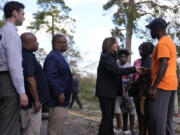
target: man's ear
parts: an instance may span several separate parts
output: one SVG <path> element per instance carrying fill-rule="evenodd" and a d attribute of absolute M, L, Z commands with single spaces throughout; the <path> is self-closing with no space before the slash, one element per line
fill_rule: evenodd
<path fill-rule="evenodd" d="M 15 9 L 14 11 L 13 9 L 12 16 L 17 17 L 18 13 Z"/>

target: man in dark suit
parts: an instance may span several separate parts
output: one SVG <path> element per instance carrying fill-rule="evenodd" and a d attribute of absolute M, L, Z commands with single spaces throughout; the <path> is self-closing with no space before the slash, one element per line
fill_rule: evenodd
<path fill-rule="evenodd" d="M 65 119 L 67 114 L 67 106 L 69 105 L 72 88 L 72 75 L 68 64 L 66 60 L 62 54 L 63 53 L 67 50 L 68 45 L 67 44 L 67 40 L 65 36 L 60 34 L 55 34 L 52 40 L 52 44 L 53 48 L 46 58 L 44 64 L 44 69 L 48 82 L 49 88 L 51 95 L 51 99 L 49 102 L 49 111 L 48 130 L 48 135 L 62 135 L 63 128 Z"/>

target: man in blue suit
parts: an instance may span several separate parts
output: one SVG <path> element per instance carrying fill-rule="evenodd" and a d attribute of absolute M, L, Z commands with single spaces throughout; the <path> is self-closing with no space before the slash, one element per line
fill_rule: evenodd
<path fill-rule="evenodd" d="M 67 40 L 65 36 L 60 34 L 55 34 L 52 40 L 52 46 L 53 48 L 46 58 L 44 64 L 44 69 L 46 77 L 47 77 L 49 88 L 51 95 L 51 99 L 49 102 L 49 111 L 48 130 L 48 135 L 62 135 L 63 127 L 64 127 L 64 123 L 67 113 L 67 107 L 70 101 L 70 99 L 72 88 L 72 75 L 68 64 L 66 60 L 62 54 L 66 51 L 68 47 Z"/>

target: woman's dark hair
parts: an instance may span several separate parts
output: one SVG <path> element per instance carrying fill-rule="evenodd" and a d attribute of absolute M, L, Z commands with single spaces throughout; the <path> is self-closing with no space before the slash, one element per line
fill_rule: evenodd
<path fill-rule="evenodd" d="M 142 61 L 146 59 L 148 56 L 149 58 L 149 54 L 150 56 L 153 52 L 154 46 L 151 42 L 146 42 L 142 43 L 139 47 L 139 50 L 141 50 L 141 53 Z"/>
<path fill-rule="evenodd" d="M 104 53 L 108 53 L 110 48 L 111 48 L 112 45 L 116 43 L 116 39 L 113 37 L 107 37 L 109 38 L 105 38 L 103 42 L 102 49 L 103 54 Z"/>
<path fill-rule="evenodd" d="M 128 57 L 130 55 L 128 50 L 124 49 L 119 49 L 118 54 L 118 58 L 120 58 L 120 55 L 124 54 Z"/>
<path fill-rule="evenodd" d="M 4 12 L 5 18 L 9 18 L 12 17 L 12 14 L 14 10 L 18 12 L 22 9 L 26 8 L 25 7 L 22 3 L 14 1 L 9 1 L 11 2 L 7 2 L 4 7 Z"/>
<path fill-rule="evenodd" d="M 139 48 L 141 49 L 142 53 L 142 57 L 147 57 L 151 54 L 153 53 L 154 45 L 150 42 L 145 42 L 141 44 Z"/>

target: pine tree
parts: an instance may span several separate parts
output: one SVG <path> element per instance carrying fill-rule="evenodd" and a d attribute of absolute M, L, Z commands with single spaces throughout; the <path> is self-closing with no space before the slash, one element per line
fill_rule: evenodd
<path fill-rule="evenodd" d="M 145 27 L 145 25 L 146 25 L 155 18 L 161 17 L 165 19 L 169 24 L 167 31 L 171 36 L 174 40 L 176 44 L 179 44 L 177 39 L 180 39 L 180 20 L 179 22 L 180 16 L 180 1 L 178 0 L 110 0 L 104 5 L 103 6 L 104 10 L 108 10 L 111 8 L 115 8 L 117 9 L 113 16 L 113 22 L 115 26 L 115 27 L 112 31 L 112 35 L 118 37 L 120 41 L 121 45 L 125 45 L 127 50 L 131 52 L 131 48 L 132 42 L 131 44 L 133 34 L 135 34 L 137 38 L 140 38 L 146 40 L 151 38 L 148 37 L 149 33 Z"/>
<path fill-rule="evenodd" d="M 60 33 L 64 34 L 67 38 L 69 42 L 69 47 L 68 51 L 65 54 L 69 64 L 70 64 L 72 70 L 75 71 L 73 70 L 77 71 L 78 70 L 78 66 L 77 64 L 80 59 L 80 54 L 78 50 L 73 47 L 74 43 L 73 36 L 75 25 L 74 27 L 75 20 L 69 16 L 69 14 L 71 10 L 65 3 L 64 0 L 38 0 L 37 3 L 38 7 L 39 5 L 39 9 L 36 14 L 35 12 L 34 15 L 34 21 L 32 21 L 28 27 L 28 29 L 34 30 L 36 32 L 42 30 L 44 30 L 53 37 L 56 33 Z"/>

